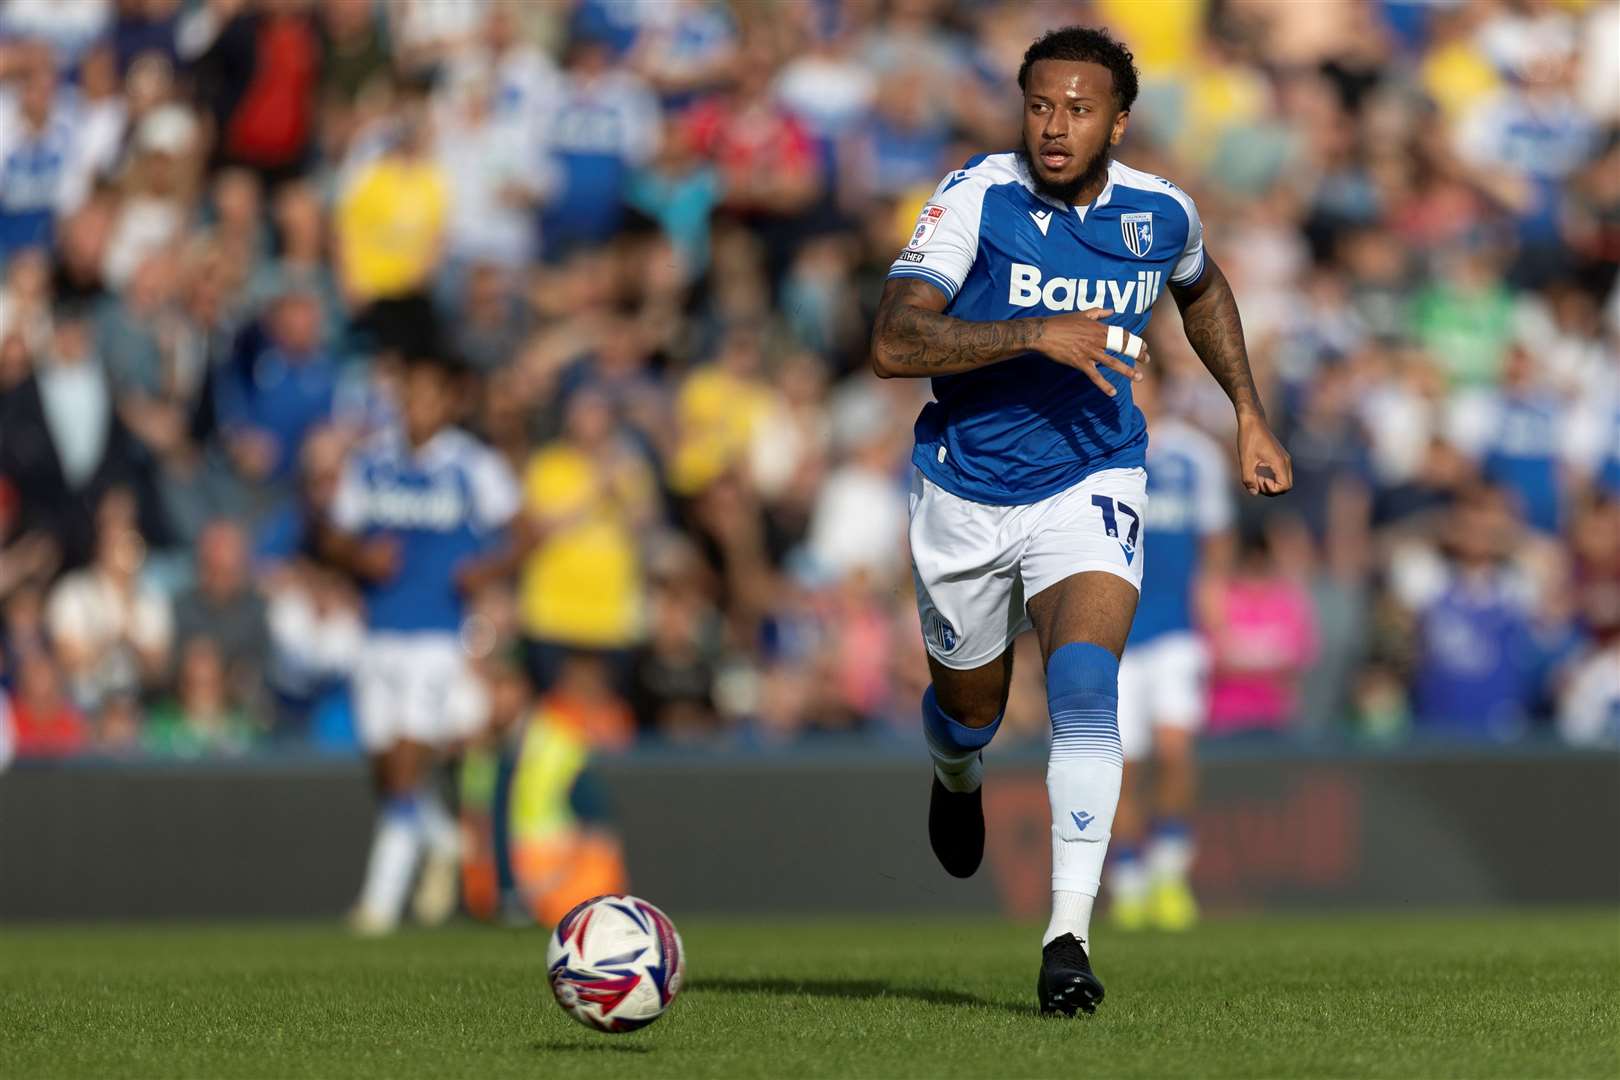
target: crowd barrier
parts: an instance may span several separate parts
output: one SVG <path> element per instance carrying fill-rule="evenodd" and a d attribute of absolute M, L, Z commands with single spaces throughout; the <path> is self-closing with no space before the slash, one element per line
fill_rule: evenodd
<path fill-rule="evenodd" d="M 1302 752 L 1222 755 L 1203 766 L 1195 884 L 1211 911 L 1620 903 L 1620 756 L 1545 748 L 1509 752 L 1444 750 L 1328 756 Z M 676 914 L 990 913 L 1030 918 L 1044 914 L 1049 863 L 1048 811 L 1041 757 L 1010 755 L 990 761 L 985 803 L 990 837 L 985 868 L 968 882 L 948 878 L 933 862 L 924 832 L 929 771 L 912 755 L 865 751 L 762 756 L 642 753 L 600 764 L 626 848 L 633 888 Z M 0 776 L 0 919 L 304 918 L 340 915 L 356 893 L 373 817 L 365 772 L 358 762 L 284 759 L 216 765 L 23 764 Z"/>

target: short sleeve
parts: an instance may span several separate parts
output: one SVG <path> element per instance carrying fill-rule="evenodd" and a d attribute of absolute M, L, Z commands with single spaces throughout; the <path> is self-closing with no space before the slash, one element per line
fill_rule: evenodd
<path fill-rule="evenodd" d="M 1186 286 L 1195 282 L 1202 276 L 1205 262 L 1201 217 L 1192 199 L 1178 188 L 1172 188 L 1171 193 L 1184 210 L 1188 220 L 1187 238 L 1179 258 L 1170 275 L 1171 284 Z"/>
<path fill-rule="evenodd" d="M 890 268 L 888 278 L 919 278 L 941 289 L 948 298 L 955 298 L 977 256 L 982 205 L 988 185 L 984 178 L 973 176 L 969 170 L 959 170 L 946 177 L 922 208 L 909 240 Z"/>
<path fill-rule="evenodd" d="M 521 502 L 521 493 L 517 480 L 508 465 L 494 452 L 484 450 L 473 458 L 469 468 L 469 477 L 473 500 L 473 516 L 478 528 L 484 531 L 494 531 L 505 527 L 518 512 Z"/>
<path fill-rule="evenodd" d="M 1196 502 L 1197 528 L 1200 535 L 1206 536 L 1224 532 L 1232 527 L 1234 512 L 1229 473 L 1222 452 L 1211 442 L 1199 456 Z"/>
<path fill-rule="evenodd" d="M 365 478 L 360 462 L 352 456 L 344 465 L 331 505 L 329 513 L 333 525 L 342 532 L 357 533 L 363 530 L 366 524 Z"/>

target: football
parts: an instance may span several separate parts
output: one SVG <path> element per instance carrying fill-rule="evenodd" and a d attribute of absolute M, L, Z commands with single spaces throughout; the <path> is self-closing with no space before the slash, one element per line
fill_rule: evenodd
<path fill-rule="evenodd" d="M 624 1033 L 644 1027 L 663 1015 L 678 994 L 684 977 L 685 952 L 673 922 L 658 907 L 634 896 L 604 895 L 579 903 L 563 917 L 549 939 L 547 963 L 552 991 L 560 1007 L 579 1023 L 603 1032 Z"/>

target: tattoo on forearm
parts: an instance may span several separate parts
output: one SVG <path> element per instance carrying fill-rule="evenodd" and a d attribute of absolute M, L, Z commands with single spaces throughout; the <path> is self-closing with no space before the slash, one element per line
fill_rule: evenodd
<path fill-rule="evenodd" d="M 1248 360 L 1238 309 L 1228 281 L 1211 259 L 1206 269 L 1207 280 L 1195 297 L 1181 304 L 1181 312 L 1186 335 L 1198 356 L 1234 404 L 1259 406 L 1259 398 Z"/>
<path fill-rule="evenodd" d="M 1032 349 L 1041 338 L 1045 319 L 1032 318 L 990 322 L 973 322 L 957 319 L 922 305 L 934 300 L 932 287 L 914 279 L 895 279 L 886 289 L 874 326 L 874 347 L 882 349 L 886 367 L 896 375 L 933 375 L 964 371 Z"/>

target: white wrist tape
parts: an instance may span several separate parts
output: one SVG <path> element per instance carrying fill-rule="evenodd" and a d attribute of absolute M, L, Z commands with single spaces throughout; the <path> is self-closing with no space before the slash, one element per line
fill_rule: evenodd
<path fill-rule="evenodd" d="M 1143 339 L 1134 334 L 1128 333 L 1122 327 L 1109 325 L 1105 347 L 1109 351 L 1123 354 L 1134 361 L 1140 357 L 1144 344 Z"/>

